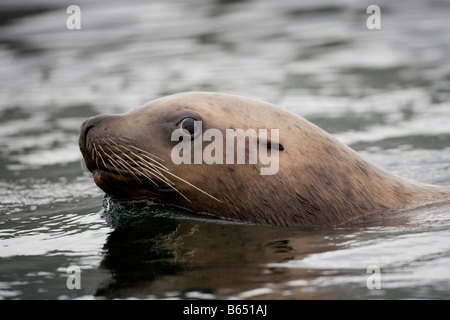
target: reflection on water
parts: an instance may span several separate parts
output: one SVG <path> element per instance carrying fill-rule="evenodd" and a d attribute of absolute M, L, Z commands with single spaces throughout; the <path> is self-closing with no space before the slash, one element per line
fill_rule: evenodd
<path fill-rule="evenodd" d="M 450 66 L 449 1 L 378 1 L 382 14 L 382 30 L 368 31 L 366 25 L 368 3 L 354 0 L 338 3 L 327 1 L 128 1 L 126 5 L 118 1 L 78 1 L 82 11 L 82 30 L 69 31 L 65 25 L 69 0 L 47 0 L 37 4 L 31 0 L 5 0 L 0 5 L 0 298 L 51 299 L 106 297 L 173 298 L 312 299 L 409 298 L 450 298 L 450 214 L 448 205 L 429 207 L 359 227 L 324 230 L 303 230 L 225 222 L 153 205 L 115 203 L 107 199 L 80 167 L 77 137 L 80 124 L 86 118 L 97 114 L 125 112 L 154 98 L 181 91 L 204 90 L 234 93 L 272 102 L 317 124 L 374 162 L 400 175 L 428 183 L 450 185 Z M 379 264 L 382 274 L 382 290 L 369 290 L 366 285 L 367 266 Z M 81 267 L 81 290 L 69 290 L 66 285 L 67 269 L 71 264 Z"/>
<path fill-rule="evenodd" d="M 167 277 L 182 273 L 183 267 L 176 257 L 176 249 L 171 240 L 172 234 L 177 230 L 179 223 L 174 219 L 162 217 L 149 217 L 132 220 L 125 226 L 118 226 L 109 236 L 105 245 L 106 253 L 101 265 L 102 268 L 105 268 L 111 272 L 113 280 L 104 287 L 99 287 L 95 294 L 99 296 L 112 297 L 127 297 L 131 295 L 137 297 L 146 297 L 150 291 L 153 282 L 160 278 Z M 146 288 L 147 292 L 141 289 Z M 138 292 L 135 288 L 139 288 Z"/>

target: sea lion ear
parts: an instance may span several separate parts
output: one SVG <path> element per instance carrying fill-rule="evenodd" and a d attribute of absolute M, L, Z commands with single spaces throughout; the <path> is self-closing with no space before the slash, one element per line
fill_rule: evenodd
<path fill-rule="evenodd" d="M 258 139 L 260 144 L 266 145 L 268 151 L 274 148 L 278 148 L 279 152 L 284 150 L 284 146 L 280 143 L 279 135 L 279 131 L 278 129 L 274 129 L 266 130 L 268 129 L 264 129 L 259 131 Z M 268 134 L 270 131 L 270 137 Z"/>
<path fill-rule="evenodd" d="M 279 150 L 282 151 L 284 150 L 284 146 L 277 140 L 274 141 L 270 139 L 267 139 L 267 147 L 271 149 L 274 147 L 278 147 Z"/>
<path fill-rule="evenodd" d="M 262 136 L 264 137 L 259 137 L 258 142 L 261 144 L 265 144 L 267 148 L 267 150 L 269 150 L 273 148 L 278 148 L 280 152 L 284 150 L 284 146 L 280 143 L 278 138 L 274 137 L 275 138 L 270 138 L 266 136 Z"/>

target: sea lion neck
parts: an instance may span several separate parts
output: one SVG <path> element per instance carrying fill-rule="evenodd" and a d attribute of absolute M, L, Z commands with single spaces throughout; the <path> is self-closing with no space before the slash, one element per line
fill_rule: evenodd
<path fill-rule="evenodd" d="M 302 129 L 310 134 L 314 132 L 306 148 L 298 148 L 295 157 L 304 159 L 297 172 L 290 172 L 295 176 L 298 183 L 295 194 L 301 209 L 296 213 L 301 215 L 302 225 L 319 226 L 338 226 L 344 223 L 362 221 L 376 214 L 388 212 L 394 212 L 411 206 L 450 198 L 450 190 L 444 187 L 422 184 L 399 176 L 389 172 L 372 163 L 321 129 L 311 124 L 303 124 Z M 298 221 L 298 216 L 293 218 Z M 304 126 L 310 126 L 307 130 Z"/>

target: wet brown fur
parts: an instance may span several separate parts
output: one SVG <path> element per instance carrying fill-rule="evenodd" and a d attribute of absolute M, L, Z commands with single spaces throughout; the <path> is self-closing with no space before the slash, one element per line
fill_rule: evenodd
<path fill-rule="evenodd" d="M 421 184 L 392 174 L 372 164 L 324 131 L 306 120 L 268 103 L 232 95 L 196 92 L 178 94 L 155 100 L 127 114 L 97 117 L 85 140 L 80 139 L 80 147 L 89 170 L 94 171 L 94 181 L 107 193 L 120 199 L 150 198 L 198 212 L 233 220 L 276 225 L 327 227 L 362 220 L 377 214 L 383 214 L 416 205 L 450 199 L 450 188 Z M 279 169 L 277 174 L 265 176 L 260 174 L 259 165 L 208 164 L 173 164 L 170 157 L 172 148 L 178 143 L 169 139 L 179 120 L 190 115 L 203 122 L 203 129 L 216 128 L 225 133 L 226 128 L 255 129 L 279 129 L 280 144 L 285 148 L 279 154 Z M 156 155 L 155 164 L 161 172 L 150 177 L 151 173 L 141 174 L 138 163 L 150 158 L 149 154 Z M 163 191 L 157 189 L 170 183 L 174 186 Z M 107 160 L 115 155 L 121 159 Z"/>

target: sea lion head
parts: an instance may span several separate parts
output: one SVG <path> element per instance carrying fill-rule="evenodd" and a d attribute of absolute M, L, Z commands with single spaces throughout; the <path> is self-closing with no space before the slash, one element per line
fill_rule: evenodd
<path fill-rule="evenodd" d="M 117 199 L 152 199 L 198 212 L 233 220 L 291 226 L 327 226 L 334 225 L 409 202 L 417 188 L 400 179 L 393 178 L 387 173 L 364 160 L 353 151 L 316 126 L 302 118 L 266 102 L 232 95 L 217 93 L 193 92 L 177 94 L 154 100 L 128 113 L 116 115 L 102 115 L 87 119 L 82 125 L 79 140 L 80 149 L 87 167 L 93 174 L 95 183 L 108 194 Z M 243 135 L 245 143 L 243 147 L 236 142 Z"/>
<path fill-rule="evenodd" d="M 86 166 L 93 174 L 95 183 L 108 194 L 119 199 L 130 199 L 149 198 L 203 212 L 213 211 L 208 207 L 220 206 L 225 207 L 232 206 L 230 193 L 247 188 L 243 182 L 261 178 L 261 168 L 268 166 L 259 163 L 249 164 L 247 158 L 247 163 L 236 165 L 237 154 L 233 162 L 227 163 L 226 155 L 227 147 L 225 139 L 222 144 L 222 161 L 207 165 L 203 161 L 203 151 L 210 142 L 204 142 L 201 151 L 201 164 L 195 161 L 194 139 L 213 128 L 225 138 L 228 130 L 239 129 L 248 133 L 247 139 L 256 142 L 253 146 L 258 147 L 260 143 L 268 147 L 268 157 L 273 146 L 282 151 L 283 145 L 278 141 L 272 141 L 270 135 L 271 131 L 267 129 L 280 127 L 276 120 L 282 110 L 267 103 L 241 97 L 216 93 L 184 93 L 170 96 L 152 101 L 128 113 L 116 115 L 100 115 L 88 119 L 82 124 L 79 139 L 79 144 Z M 174 147 L 181 148 L 188 143 L 192 145 L 189 163 L 175 164 L 173 158 Z M 188 137 L 173 138 L 173 132 L 183 128 Z M 274 119 L 271 125 L 267 125 L 267 116 Z M 245 152 L 249 152 L 250 146 L 248 142 Z M 260 137 L 258 134 L 261 129 L 265 130 Z M 253 176 L 245 180 L 240 177 Z M 236 142 L 233 154 L 238 147 Z M 220 150 L 216 148 L 213 155 Z"/>

